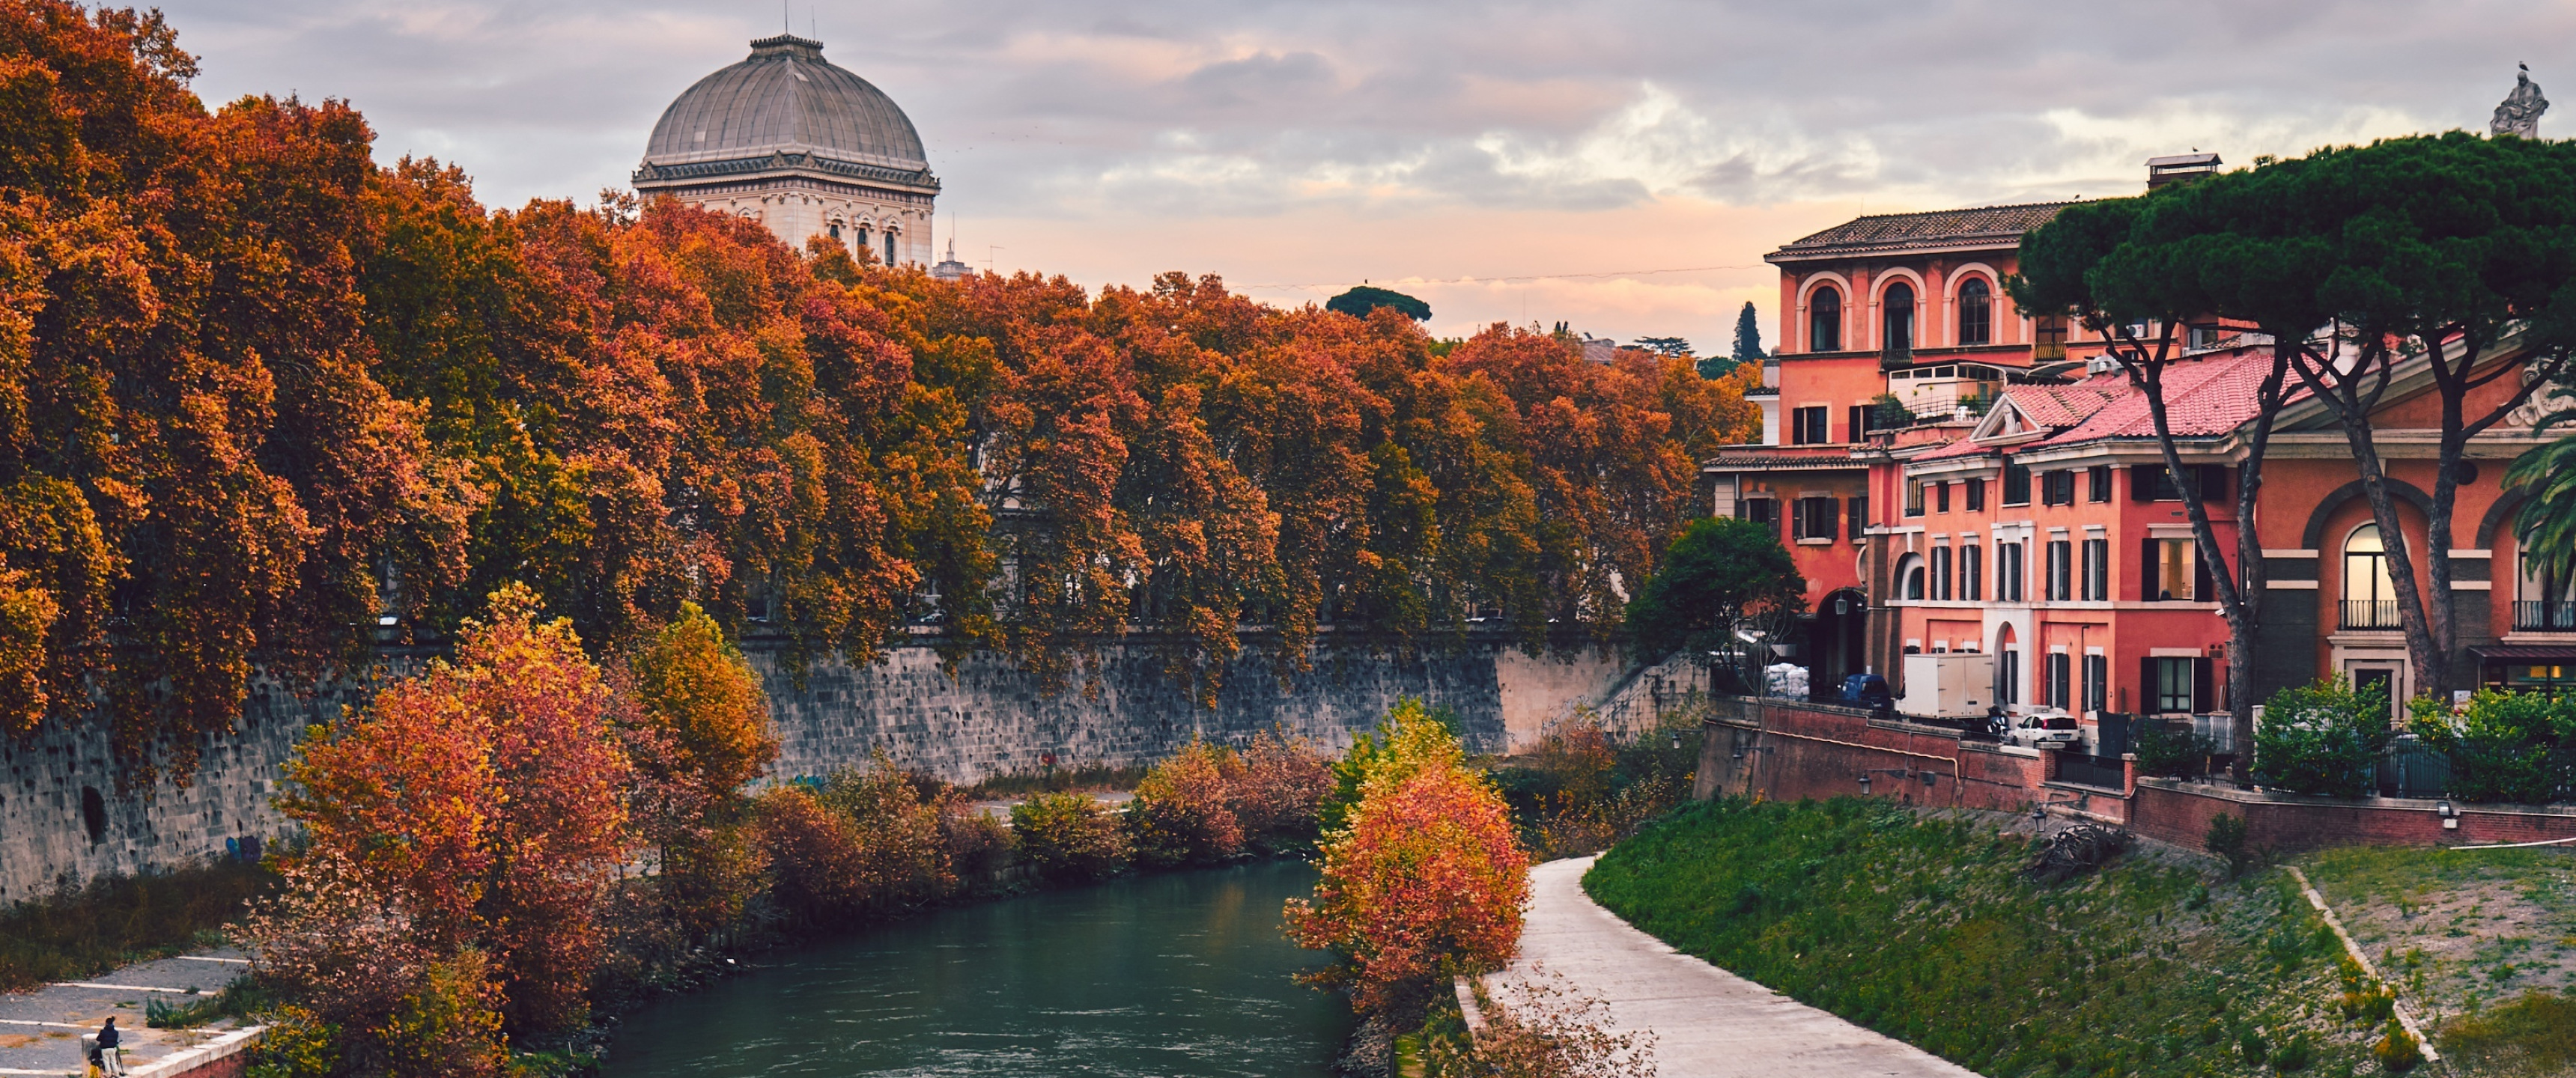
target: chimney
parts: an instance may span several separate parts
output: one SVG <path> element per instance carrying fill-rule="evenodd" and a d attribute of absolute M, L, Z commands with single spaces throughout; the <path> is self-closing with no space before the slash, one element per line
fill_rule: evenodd
<path fill-rule="evenodd" d="M 2195 152 L 2187 154 L 2149 158 L 2146 163 L 2148 170 L 2147 189 L 2151 191 L 2171 183 L 2195 180 L 2216 173 L 2222 163 L 2218 154 Z"/>

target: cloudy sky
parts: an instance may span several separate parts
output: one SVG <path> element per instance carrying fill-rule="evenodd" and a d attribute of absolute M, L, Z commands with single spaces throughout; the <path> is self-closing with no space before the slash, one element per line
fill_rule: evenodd
<path fill-rule="evenodd" d="M 1161 269 L 1220 274 L 1235 288 L 1274 303 L 1316 302 L 1363 279 L 1423 296 L 1444 335 L 1496 320 L 1558 322 L 1603 336 L 1679 335 L 1720 350 L 1741 304 L 1756 300 L 1772 342 L 1777 276 L 1759 257 L 1785 241 L 1858 214 L 2135 192 L 2150 155 L 2212 149 L 2232 164 L 2385 135 L 2483 125 L 2521 63 L 2576 98 L 2576 3 L 2338 3 L 2325 0 L 2171 0 L 2139 4 L 2001 0 L 1477 3 L 1316 0 L 946 0 L 788 0 L 786 19 L 908 110 L 944 183 L 940 236 L 974 264 L 1065 274 L 1084 284 L 1140 283 Z M 203 70 L 196 89 L 212 103 L 257 92 L 351 99 L 376 125 L 380 159 L 429 154 L 464 166 L 494 206 L 622 187 L 661 108 L 697 78 L 747 55 L 746 40 L 781 29 L 780 5 L 678 0 L 162 0 Z M 2543 134 L 2575 130 L 2564 108 Z"/>

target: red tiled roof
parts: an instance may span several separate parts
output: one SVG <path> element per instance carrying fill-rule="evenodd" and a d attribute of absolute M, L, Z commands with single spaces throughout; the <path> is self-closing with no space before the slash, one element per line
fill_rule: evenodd
<path fill-rule="evenodd" d="M 2271 358 L 2268 347 L 2256 346 L 2170 363 L 2162 376 L 2171 432 L 2178 437 L 2214 437 L 2231 431 L 2257 416 L 2259 385 L 2268 372 Z M 2118 438 L 2153 438 L 2155 433 L 2145 394 L 2113 375 L 2119 394 L 2080 423 L 2041 442 L 2051 446 Z M 2303 390 L 2287 394 L 2290 401 L 2305 395 Z"/>
<path fill-rule="evenodd" d="M 1750 451 L 1721 451 L 1700 463 L 1704 470 L 1834 470 L 1867 468 L 1868 462 L 1851 457 L 1848 447 L 1838 447 L 1843 451 L 1831 453 L 1803 453 L 1771 451 L 1768 447 L 1752 447 Z"/>
<path fill-rule="evenodd" d="M 2022 415 L 2041 427 L 2061 429 L 2077 425 L 2104 408 L 2125 389 L 2115 377 L 2103 376 L 2068 385 L 2019 385 L 2007 387 L 2003 394 Z"/>
<path fill-rule="evenodd" d="M 1765 258 L 1773 262 L 1965 246 L 2016 247 L 2022 235 L 2051 219 L 2070 202 L 2051 202 L 1901 214 L 1863 216 L 1787 244 Z"/>
<path fill-rule="evenodd" d="M 1966 438 L 1962 438 L 1942 447 L 1907 458 L 1908 463 L 1966 458 L 1984 455 L 1995 451 L 1995 447 L 1980 444 Z"/>

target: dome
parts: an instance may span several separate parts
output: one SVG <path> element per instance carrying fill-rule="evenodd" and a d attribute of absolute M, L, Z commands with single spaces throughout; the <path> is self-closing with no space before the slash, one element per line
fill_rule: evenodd
<path fill-rule="evenodd" d="M 751 57 L 700 79 L 668 106 L 653 130 L 645 158 L 648 167 L 765 157 L 780 151 L 911 173 L 926 173 L 928 166 L 921 141 L 910 119 L 886 94 L 858 76 L 821 58 L 822 42 L 787 34 L 753 41 Z"/>

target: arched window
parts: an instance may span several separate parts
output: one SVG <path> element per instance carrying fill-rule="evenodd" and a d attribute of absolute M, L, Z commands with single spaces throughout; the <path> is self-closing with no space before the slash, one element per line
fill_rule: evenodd
<path fill-rule="evenodd" d="M 2386 548 L 2377 524 L 2366 524 L 2352 532 L 2344 544 L 2341 613 L 2341 627 L 2348 629 L 2381 629 L 2398 627 L 2397 603 L 2388 570 Z"/>
<path fill-rule="evenodd" d="M 1992 326 L 1992 299 L 1989 287 L 1982 278 L 1972 278 L 1961 286 L 1958 293 L 1959 323 L 1959 344 L 1964 345 L 1983 345 L 1991 342 Z"/>
<path fill-rule="evenodd" d="M 1822 286 L 1814 290 L 1809 296 L 1809 325 L 1808 350 L 1812 352 L 1828 352 L 1840 350 L 1841 299 L 1838 291 L 1830 286 Z"/>
<path fill-rule="evenodd" d="M 2576 583 L 2550 571 L 2544 560 L 2524 551 L 2518 558 L 2521 567 L 2518 577 L 2513 624 L 2515 630 L 2564 632 L 2576 631 Z"/>
<path fill-rule="evenodd" d="M 1921 555 L 1907 555 L 1900 564 L 1899 577 L 1903 582 L 1902 593 L 1906 600 L 1919 601 L 1926 599 L 1927 585 L 1926 563 Z"/>
<path fill-rule="evenodd" d="M 834 222 L 829 225 L 828 234 L 831 239 L 838 241 L 842 239 L 842 226 L 839 222 Z"/>
<path fill-rule="evenodd" d="M 1883 325 L 1882 346 L 1885 355 L 1892 357 L 1910 355 L 1914 322 L 1915 293 L 1910 285 L 1900 281 L 1889 286 L 1882 294 Z"/>
<path fill-rule="evenodd" d="M 884 260 L 889 267 L 896 262 L 896 238 L 893 232 L 889 231 L 884 234 L 883 240 L 884 246 Z"/>
<path fill-rule="evenodd" d="M 859 225 L 855 231 L 856 247 L 860 253 L 869 253 L 871 245 L 871 230 L 864 225 Z"/>

